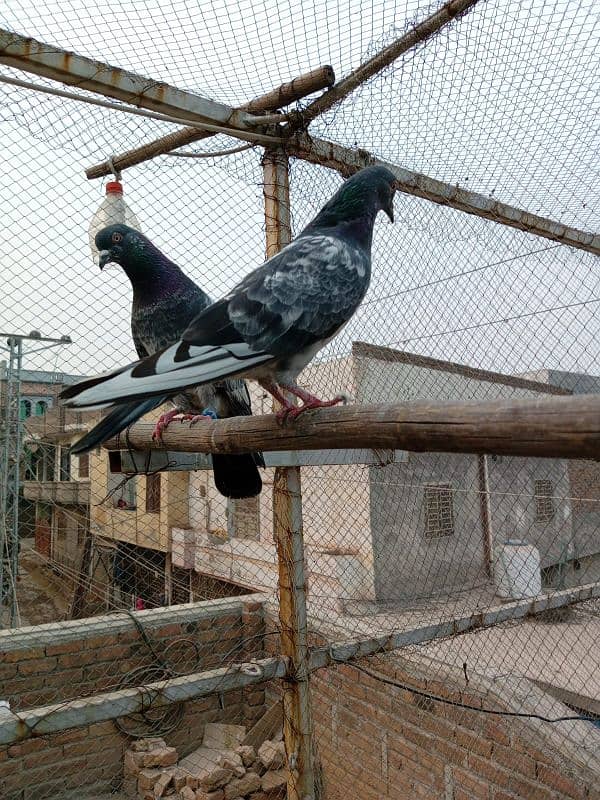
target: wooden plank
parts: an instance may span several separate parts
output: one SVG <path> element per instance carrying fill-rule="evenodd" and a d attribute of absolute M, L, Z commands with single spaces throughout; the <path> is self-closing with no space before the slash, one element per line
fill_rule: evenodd
<path fill-rule="evenodd" d="M 356 405 L 307 412 L 292 423 L 282 426 L 270 415 L 225 419 L 191 427 L 184 423 L 169 427 L 163 435 L 165 449 L 174 451 L 232 453 L 264 451 L 336 449 L 344 448 L 396 449 L 420 452 L 451 452 L 598 460 L 600 456 L 600 395 L 576 395 L 514 400 L 435 402 L 424 401 L 402 404 Z M 139 450 L 158 449 L 162 446 L 152 440 L 153 425 L 139 422 L 130 428 L 127 435 L 129 446 Z M 127 448 L 124 436 L 116 436 L 103 445 L 110 450 Z"/>
<path fill-rule="evenodd" d="M 281 700 L 276 700 L 248 732 L 241 745 L 254 747 L 256 751 L 267 740 L 279 739 L 282 735 L 283 729 L 283 709 Z"/>
<path fill-rule="evenodd" d="M 284 467 L 310 467 L 336 465 L 368 465 L 379 466 L 394 463 L 405 463 L 408 457 L 405 451 L 397 450 L 341 449 L 337 450 L 322 450 L 263 452 L 265 466 L 269 468 Z M 121 450 L 112 452 L 119 456 L 120 470 L 113 469 L 111 457 L 111 472 L 132 474 L 151 473 L 157 471 L 190 471 L 212 469 L 212 464 L 209 454 L 196 453 L 188 454 L 178 452 L 158 451 Z"/>

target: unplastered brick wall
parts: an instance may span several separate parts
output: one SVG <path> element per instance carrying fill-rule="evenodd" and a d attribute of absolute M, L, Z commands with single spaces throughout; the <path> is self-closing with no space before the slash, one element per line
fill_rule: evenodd
<path fill-rule="evenodd" d="M 436 800 L 600 800 L 600 731 L 589 722 L 566 722 L 555 725 L 537 720 L 494 716 L 440 702 L 388 684 L 347 664 L 314 672 L 312 679 L 312 714 L 324 788 L 323 800 L 346 800 L 351 796 L 366 800 L 426 798 Z M 503 690 L 481 684 L 468 690 L 450 675 L 430 677 L 417 666 L 370 659 L 359 662 L 379 675 L 417 690 L 471 706 L 532 713 L 555 717 L 573 712 L 527 683 L 508 680 Z M 484 696 L 479 689 L 496 689 Z"/>
<path fill-rule="evenodd" d="M 0 632 L 0 698 L 9 700 L 12 710 L 17 712 L 86 697 L 136 683 L 136 670 L 143 667 L 156 667 L 158 662 L 131 617 L 123 612 L 112 615 Z M 0 797 L 4 800 L 42 800 L 46 798 L 82 798 L 117 789 L 122 781 L 123 754 L 131 740 L 109 720 L 44 736 L 32 736 L 22 741 L 0 746 Z M 263 655 L 264 618 L 262 595 L 242 596 L 134 613 L 157 653 L 176 673 L 198 672 Z M 231 722 L 252 725 L 264 712 L 264 692 L 260 686 L 186 702 L 182 719 L 176 728 L 164 737 L 182 756 L 200 746 L 206 722 Z"/>

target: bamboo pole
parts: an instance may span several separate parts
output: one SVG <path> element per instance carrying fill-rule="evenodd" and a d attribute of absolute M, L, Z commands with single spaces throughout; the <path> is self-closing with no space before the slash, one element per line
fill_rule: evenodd
<path fill-rule="evenodd" d="M 302 523 L 302 505 L 300 467 L 276 467 L 273 486 L 273 526 L 277 551 L 279 576 L 278 580 L 281 651 L 283 657 L 287 657 L 290 669 L 282 681 L 283 692 L 284 738 L 288 765 L 287 800 L 314 800 L 314 774 L 309 683 L 305 562 Z M 288 159 L 281 151 L 266 151 L 263 161 L 266 245 L 266 255 L 269 259 L 291 241 Z"/>
<path fill-rule="evenodd" d="M 192 127 L 185 128 L 129 151 L 113 156 L 111 163 L 105 161 L 86 169 L 87 179 L 93 179 L 112 174 L 113 170 L 120 171 L 176 149 L 215 135 L 215 134 Z M 237 110 L 252 114 L 275 111 L 292 103 L 308 95 L 331 86 L 335 79 L 333 67 L 325 65 L 295 78 L 273 90 L 248 102 Z"/>
<path fill-rule="evenodd" d="M 437 402 L 424 401 L 402 404 L 356 405 L 307 412 L 294 422 L 281 426 L 273 415 L 243 417 L 206 422 L 192 427 L 185 423 L 173 424 L 163 433 L 164 445 L 152 440 L 153 424 L 139 423 L 128 429 L 127 441 L 132 448 L 141 450 L 154 449 L 189 452 L 234 453 L 265 451 L 361 448 L 376 449 L 400 449 L 419 452 L 451 452 L 600 460 L 600 395 L 554 396 L 540 398 L 512 400 Z M 106 442 L 104 446 L 109 450 L 128 449 L 124 434 Z"/>
<path fill-rule="evenodd" d="M 312 121 L 348 96 L 354 90 L 395 61 L 399 56 L 430 38 L 442 28 L 477 4 L 481 0 L 451 0 L 437 11 L 365 62 L 338 83 L 328 92 L 322 95 L 301 111 L 288 115 L 291 127 L 304 128 Z"/>

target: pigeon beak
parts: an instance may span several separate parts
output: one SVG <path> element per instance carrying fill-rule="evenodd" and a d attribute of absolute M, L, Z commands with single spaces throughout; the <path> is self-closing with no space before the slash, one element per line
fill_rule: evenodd
<path fill-rule="evenodd" d="M 99 262 L 100 270 L 103 270 L 104 266 L 109 262 L 111 258 L 111 254 L 110 250 L 101 250 L 99 253 Z"/>

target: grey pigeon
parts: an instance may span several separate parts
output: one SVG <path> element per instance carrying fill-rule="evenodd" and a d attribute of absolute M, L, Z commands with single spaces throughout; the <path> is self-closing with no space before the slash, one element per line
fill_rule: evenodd
<path fill-rule="evenodd" d="M 117 262 L 129 277 L 133 290 L 131 329 L 136 350 L 140 358 L 145 358 L 177 341 L 189 325 L 211 302 L 207 294 L 203 291 L 141 233 L 125 225 L 115 224 L 102 229 L 96 236 L 96 244 L 100 252 L 100 269 L 108 262 Z M 163 431 L 174 418 L 193 419 L 251 415 L 249 392 L 244 381 L 233 378 L 195 389 L 188 388 L 174 397 L 169 393 L 119 405 L 72 448 L 73 453 L 86 452 L 117 433 L 171 397 L 176 407 L 159 418 L 154 435 L 160 437 Z M 240 498 L 256 496 L 263 486 L 256 465 L 263 465 L 260 455 L 213 455 L 213 468 L 216 487 L 227 497 Z"/>
<path fill-rule="evenodd" d="M 324 401 L 303 390 L 296 382 L 299 373 L 351 318 L 368 289 L 371 271 L 371 250 L 374 222 L 381 209 L 393 220 L 393 200 L 396 184 L 394 175 L 386 167 L 374 166 L 362 170 L 346 181 L 310 224 L 285 248 L 247 276 L 227 295 L 197 314 L 178 342 L 136 363 L 68 387 L 61 395 L 68 406 L 81 408 L 135 400 L 143 402 L 155 396 L 175 394 L 186 387 L 204 385 L 235 376 L 244 376 L 258 381 L 283 407 L 280 418 L 294 418 L 307 409 L 335 405 L 345 399 L 340 396 Z M 297 408 L 285 395 L 286 391 L 300 399 L 304 404 Z"/>

